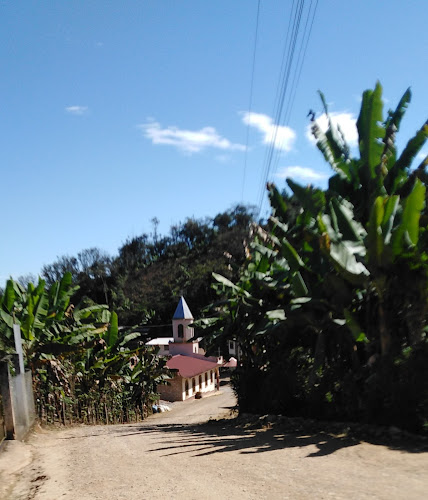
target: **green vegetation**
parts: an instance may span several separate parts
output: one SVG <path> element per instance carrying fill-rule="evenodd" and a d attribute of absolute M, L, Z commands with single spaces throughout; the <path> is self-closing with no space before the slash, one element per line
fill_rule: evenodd
<path fill-rule="evenodd" d="M 249 223 L 252 219 L 251 210 L 239 205 L 229 211 L 219 214 L 211 220 L 188 219 L 182 224 L 172 227 L 170 236 L 160 237 L 157 233 L 157 220 L 153 219 L 154 231 L 153 236 L 142 235 L 126 241 L 115 258 L 96 248 L 80 251 L 76 257 L 64 256 L 42 269 L 42 277 L 36 285 L 32 276 L 8 280 L 0 300 L 0 358 L 14 351 L 12 326 L 15 321 L 21 328 L 26 364 L 32 370 L 38 411 L 41 421 L 122 422 L 143 416 L 156 397 L 156 385 L 169 379 L 164 360 L 157 358 L 155 349 L 144 346 L 147 339 L 141 332 L 150 327 L 151 336 L 171 335 L 171 319 L 179 296 L 184 292 L 195 314 L 214 297 L 210 284 L 212 271 L 221 272 L 235 279 L 245 258 L 242 241 L 247 236 Z M 138 325 L 130 328 L 122 325 Z"/>
<path fill-rule="evenodd" d="M 211 286 L 211 272 L 218 272 L 234 279 L 238 277 L 238 271 L 245 259 L 244 249 L 242 242 L 248 235 L 248 226 L 253 217 L 252 209 L 239 205 L 230 210 L 219 214 L 215 218 L 199 220 L 190 218 L 170 229 L 170 234 L 166 236 L 157 235 L 157 220 L 152 221 L 154 225 L 153 232 L 150 236 L 145 234 L 128 239 L 118 250 L 118 254 L 115 258 L 96 248 L 84 250 L 75 257 L 65 256 L 59 257 L 56 262 L 43 267 L 42 276 L 49 285 L 60 279 L 66 270 L 72 273 L 73 284 L 81 286 L 74 297 L 77 302 L 83 301 L 87 305 L 94 303 L 104 303 L 117 312 L 122 325 L 133 325 L 148 321 L 153 327 L 157 325 L 156 334 L 170 335 L 169 325 L 179 297 L 183 294 L 191 305 L 193 313 L 197 315 L 204 306 L 215 298 Z M 159 325 L 168 325 L 163 328 Z"/>
<path fill-rule="evenodd" d="M 383 117 L 382 88 L 378 83 L 374 90 L 364 91 L 358 123 L 359 153 L 354 157 L 341 131 L 329 118 L 328 132 L 323 132 L 314 120 L 311 126 L 317 145 L 334 172 L 326 190 L 302 186 L 287 178 L 288 189 L 281 193 L 272 183 L 268 185 L 272 213 L 266 225 L 255 224 L 252 211 L 240 205 L 209 220 L 190 219 L 172 228 L 169 236 L 158 236 L 155 218 L 152 236 L 143 235 L 127 240 L 114 259 L 98 249 L 83 250 L 75 257 L 64 256 L 44 267 L 37 285 L 9 280 L 0 299 L 0 351 L 13 352 L 12 318 L 21 326 L 27 365 L 33 370 L 40 416 L 45 420 L 80 421 L 125 421 L 143 415 L 155 394 L 156 384 L 168 378 L 163 361 L 155 357 L 155 351 L 145 346 L 138 329 L 119 328 L 118 313 L 122 325 L 143 325 L 154 328 L 152 337 L 170 333 L 170 321 L 179 296 L 184 293 L 197 318 L 204 305 L 211 302 L 204 319 L 195 323 L 205 330 L 205 345 L 210 351 L 226 350 L 228 340 L 237 340 L 243 353 L 233 381 L 241 412 L 272 413 L 393 425 L 422 433 L 428 429 L 428 345 L 427 332 L 428 290 L 427 173 L 428 158 L 413 166 L 428 136 L 427 122 L 398 154 L 395 137 L 412 95 L 408 89 L 395 109 Z M 321 93 L 322 102 L 328 117 L 327 105 Z M 212 274 L 216 282 L 211 288 Z"/>
<path fill-rule="evenodd" d="M 60 281 L 54 282 L 48 290 L 44 280 L 39 279 L 37 286 L 29 283 L 27 289 L 10 279 L 0 300 L 0 358 L 14 352 L 13 323 L 20 324 L 26 365 L 32 370 L 37 410 L 42 422 L 81 422 L 92 423 L 125 422 L 135 418 L 143 418 L 152 400 L 157 398 L 156 385 L 167 380 L 168 374 L 164 367 L 166 361 L 157 357 L 154 349 L 138 341 L 141 333 L 129 333 L 119 330 L 117 314 L 109 312 L 107 306 L 94 304 L 88 307 L 74 307 L 71 301 L 79 286 L 72 286 L 72 273 L 66 272 Z"/>
<path fill-rule="evenodd" d="M 408 89 L 396 108 L 383 119 L 382 88 L 378 83 L 374 89 L 364 92 L 357 125 L 359 136 L 359 156 L 354 158 L 341 131 L 329 120 L 329 129 L 325 134 L 314 120 L 312 128 L 318 147 L 334 171 L 326 190 L 300 186 L 288 178 L 287 183 L 291 193 L 280 193 L 274 185 L 268 185 L 272 211 L 267 228 L 254 225 L 250 257 L 237 281 L 214 273 L 219 301 L 208 308 L 207 318 L 199 322 L 206 330 L 206 338 L 212 349 L 226 345 L 227 340 L 236 339 L 242 348 L 242 366 L 237 370 L 234 384 L 241 411 L 261 413 L 276 412 L 282 414 L 398 425 L 409 430 L 423 432 L 428 423 L 428 384 L 427 295 L 428 287 L 427 192 L 426 157 L 416 169 L 411 168 L 428 135 L 427 122 L 409 141 L 401 154 L 396 153 L 395 136 L 411 96 Z M 321 93 L 321 98 L 327 114 L 327 106 Z"/>

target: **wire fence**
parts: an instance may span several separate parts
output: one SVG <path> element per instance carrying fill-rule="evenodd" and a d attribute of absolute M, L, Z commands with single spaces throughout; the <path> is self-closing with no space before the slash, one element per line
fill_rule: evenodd
<path fill-rule="evenodd" d="M 147 417 L 151 410 L 145 405 L 141 406 L 130 403 L 121 393 L 111 394 L 98 394 L 82 395 L 76 398 L 64 397 L 56 397 L 51 393 L 45 398 L 36 400 L 36 410 L 39 421 L 41 425 L 57 424 L 66 425 L 82 424 L 91 425 L 103 425 L 141 422 Z"/>

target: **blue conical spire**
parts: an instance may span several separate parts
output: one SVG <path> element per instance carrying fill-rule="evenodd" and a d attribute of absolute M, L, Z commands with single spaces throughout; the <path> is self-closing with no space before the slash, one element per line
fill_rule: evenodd
<path fill-rule="evenodd" d="M 173 319 L 193 319 L 193 317 L 191 312 L 184 298 L 185 297 L 181 297 L 174 314 Z"/>

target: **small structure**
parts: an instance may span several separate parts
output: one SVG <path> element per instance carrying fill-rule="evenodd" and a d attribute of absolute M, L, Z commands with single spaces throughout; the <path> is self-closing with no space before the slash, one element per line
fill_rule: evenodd
<path fill-rule="evenodd" d="M 167 368 L 175 372 L 175 375 L 168 385 L 162 385 L 158 386 L 158 391 L 162 399 L 173 401 L 182 401 L 194 396 L 199 393 L 209 392 L 219 388 L 219 367 L 222 363 L 222 358 L 210 357 L 205 357 L 205 351 L 199 347 L 199 339 L 194 339 L 194 329 L 190 326 L 193 321 L 193 317 L 188 306 L 183 297 L 181 297 L 173 317 L 172 325 L 173 331 L 173 338 L 169 345 L 169 353 L 171 357 L 166 364 Z"/>
<path fill-rule="evenodd" d="M 224 368 L 234 369 L 236 368 L 238 364 L 236 358 L 232 357 L 231 357 L 228 362 L 227 361 L 224 365 L 223 364 Z"/>
<path fill-rule="evenodd" d="M 163 337 L 159 338 L 156 338 L 151 340 L 146 343 L 146 345 L 151 346 L 155 346 L 159 348 L 158 355 L 161 356 L 166 356 L 170 355 L 169 344 L 174 341 L 173 337 L 167 337 L 161 338 Z"/>
<path fill-rule="evenodd" d="M 242 356 L 241 348 L 240 347 L 238 343 L 235 339 L 228 341 L 228 348 L 229 356 L 237 361 L 239 361 Z"/>

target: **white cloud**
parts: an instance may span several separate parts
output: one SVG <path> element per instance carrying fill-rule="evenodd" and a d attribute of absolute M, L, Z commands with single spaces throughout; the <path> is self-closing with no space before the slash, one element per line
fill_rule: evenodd
<path fill-rule="evenodd" d="M 199 130 L 194 131 L 181 129 L 175 126 L 170 126 L 163 129 L 157 121 L 150 121 L 137 127 L 143 131 L 144 136 L 154 144 L 169 145 L 173 146 L 189 154 L 199 152 L 207 148 L 214 148 L 227 151 L 231 151 L 235 150 L 240 151 L 246 150 L 244 145 L 232 143 L 227 139 L 219 135 L 214 127 L 205 127 Z"/>
<path fill-rule="evenodd" d="M 296 134 L 293 129 L 286 126 L 275 125 L 271 117 L 265 114 L 250 112 L 244 112 L 242 115 L 242 120 L 245 124 L 255 128 L 263 135 L 263 144 L 271 144 L 275 141 L 274 147 L 286 151 L 290 151 L 296 138 Z"/>
<path fill-rule="evenodd" d="M 65 111 L 70 114 L 77 115 L 81 115 L 85 114 L 88 110 L 88 107 L 86 106 L 81 106 L 76 105 L 72 106 L 69 106 L 65 108 Z"/>
<path fill-rule="evenodd" d="M 231 159 L 230 155 L 224 154 L 220 154 L 222 155 L 216 155 L 215 159 L 220 163 L 229 163 Z"/>
<path fill-rule="evenodd" d="M 353 147 L 358 145 L 358 132 L 356 126 L 356 117 L 351 113 L 344 112 L 340 113 L 336 112 L 331 112 L 329 113 L 331 121 L 334 125 L 339 126 L 348 144 Z M 323 132 L 326 132 L 328 128 L 328 122 L 326 114 L 324 113 L 315 120 Z M 311 124 L 309 124 L 306 129 L 306 136 L 312 144 L 316 143 L 311 131 Z"/>
<path fill-rule="evenodd" d="M 282 179 L 289 177 L 292 178 L 296 178 L 305 181 L 316 181 L 326 179 L 328 175 L 318 172 L 308 167 L 296 166 L 282 167 L 279 172 L 275 176 Z"/>

